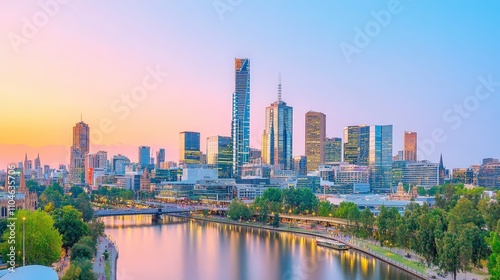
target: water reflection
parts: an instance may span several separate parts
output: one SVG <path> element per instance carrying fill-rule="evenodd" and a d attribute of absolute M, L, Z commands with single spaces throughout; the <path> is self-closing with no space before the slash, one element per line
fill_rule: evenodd
<path fill-rule="evenodd" d="M 413 279 L 413 277 L 396 268 L 354 250 L 338 251 L 316 246 L 312 238 L 251 228 L 171 217 L 165 218 L 160 224 L 152 224 L 150 216 L 131 216 L 127 217 L 109 217 L 104 219 L 106 230 L 116 241 L 120 251 L 118 262 L 118 280 L 161 279 L 215 279 L 219 280 L 230 279 L 256 279 L 260 280 L 275 279 Z"/>

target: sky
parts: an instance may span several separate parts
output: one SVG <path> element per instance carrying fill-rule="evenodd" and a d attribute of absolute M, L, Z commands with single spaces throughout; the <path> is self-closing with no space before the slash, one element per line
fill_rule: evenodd
<path fill-rule="evenodd" d="M 204 152 L 206 136 L 230 135 L 231 97 L 234 87 L 234 57 L 245 57 L 251 60 L 251 147 L 260 148 L 266 106 L 277 100 L 277 78 L 281 72 L 284 101 L 294 108 L 293 154 L 304 155 L 304 118 L 307 111 L 318 111 L 327 114 L 327 137 L 342 137 L 344 126 L 362 124 L 376 125 L 393 124 L 394 154 L 402 149 L 403 131 L 418 132 L 419 158 L 437 162 L 441 153 L 447 168 L 466 167 L 488 157 L 499 158 L 500 52 L 500 1 L 282 1 L 248 0 L 161 1 L 61 1 L 52 0 L 22 1 L 8 0 L 0 2 L 0 156 L 0 166 L 23 160 L 26 152 L 31 160 L 39 153 L 42 163 L 55 167 L 60 163 L 68 164 L 73 126 L 82 119 L 89 124 L 91 132 L 91 153 L 106 149 L 110 156 L 121 152 L 136 162 L 138 145 L 149 145 L 154 151 L 165 147 L 167 160 L 178 161 L 179 131 L 200 131 Z"/>

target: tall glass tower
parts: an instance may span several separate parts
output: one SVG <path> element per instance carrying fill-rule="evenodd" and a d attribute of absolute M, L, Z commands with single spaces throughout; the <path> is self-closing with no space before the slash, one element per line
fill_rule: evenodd
<path fill-rule="evenodd" d="M 277 165 L 281 165 L 284 170 L 293 170 L 292 140 L 293 132 L 293 108 L 287 105 L 281 98 L 281 81 L 279 81 L 278 88 L 278 100 L 266 108 L 266 113 L 264 137 L 262 150 L 264 162 L 268 164 Z"/>
<path fill-rule="evenodd" d="M 392 125 L 376 125 L 370 126 L 369 139 L 369 158 L 370 180 L 370 184 L 373 192 L 390 192 L 392 183 L 392 161 L 393 129 Z"/>
<path fill-rule="evenodd" d="M 233 169 L 233 173 L 235 177 L 240 177 L 242 165 L 249 162 L 250 126 L 250 62 L 248 58 L 235 58 L 235 92 L 233 93 L 232 104 L 232 119 L 231 134 L 233 143 L 232 147 Z"/>

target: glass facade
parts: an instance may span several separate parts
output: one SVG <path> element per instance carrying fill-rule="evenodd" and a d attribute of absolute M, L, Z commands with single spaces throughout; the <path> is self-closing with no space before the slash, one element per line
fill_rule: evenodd
<path fill-rule="evenodd" d="M 291 170 L 293 167 L 292 142 L 293 138 L 293 108 L 289 106 L 283 101 L 277 101 L 266 108 L 266 119 L 264 137 L 262 150 L 264 154 L 263 159 L 266 164 L 277 165 L 281 165 L 284 170 Z"/>
<path fill-rule="evenodd" d="M 140 146 L 138 149 L 138 162 L 142 169 L 143 168 L 148 167 L 150 164 L 150 147 L 148 146 Z"/>
<path fill-rule="evenodd" d="M 307 172 L 317 170 L 319 165 L 324 162 L 324 146 L 326 127 L 326 115 L 322 113 L 318 112 L 313 112 L 311 111 L 306 113 L 305 128 L 305 149 L 307 161 Z"/>
<path fill-rule="evenodd" d="M 390 192 L 392 183 L 392 125 L 377 125 L 373 126 L 370 126 L 369 137 L 369 157 L 370 179 L 370 184 L 373 192 Z"/>
<path fill-rule="evenodd" d="M 206 144 L 207 152 L 207 164 L 213 165 L 217 168 L 218 172 L 218 178 L 232 178 L 232 141 L 231 137 L 219 136 L 213 136 L 207 138 L 207 146 Z"/>
<path fill-rule="evenodd" d="M 326 138 L 325 145 L 325 162 L 341 162 L 342 160 L 342 139 L 340 138 Z"/>
<path fill-rule="evenodd" d="M 344 129 L 344 162 L 351 164 L 358 164 L 359 149 L 358 144 L 359 130 L 359 126 L 349 126 L 345 128 Z"/>
<path fill-rule="evenodd" d="M 233 93 L 232 104 L 232 119 L 231 134 L 233 143 L 232 146 L 233 174 L 237 177 L 241 176 L 241 166 L 244 164 L 249 162 L 250 127 L 250 61 L 246 58 L 235 58 L 235 92 Z"/>
<path fill-rule="evenodd" d="M 179 134 L 179 163 L 188 164 L 200 164 L 201 153 L 200 150 L 200 132 L 194 132 L 184 131 Z"/>

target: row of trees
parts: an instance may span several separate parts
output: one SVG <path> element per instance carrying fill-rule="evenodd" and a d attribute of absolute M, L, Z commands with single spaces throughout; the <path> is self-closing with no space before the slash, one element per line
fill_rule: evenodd
<path fill-rule="evenodd" d="M 484 188 L 465 189 L 463 185 L 448 185 L 435 187 L 426 191 L 435 194 L 436 205 L 431 209 L 426 203 L 422 206 L 416 203 L 410 203 L 402 216 L 396 208 L 382 206 L 377 217 L 368 209 L 360 210 L 353 202 L 341 202 L 339 206 L 335 206 L 327 201 L 319 202 L 312 192 L 308 189 L 302 188 L 281 190 L 276 188 L 269 188 L 251 204 L 247 205 L 239 201 L 233 201 L 229 208 L 230 219 L 243 220 L 250 219 L 255 213 L 258 220 L 264 223 L 268 221 L 270 213 L 301 214 L 311 214 L 320 216 L 340 218 L 349 221 L 349 225 L 343 229 L 353 235 L 363 238 L 376 238 L 381 246 L 397 247 L 415 252 L 423 258 L 423 264 L 432 267 L 437 266 L 444 273 L 451 273 L 455 278 L 458 272 L 470 271 L 472 267 L 481 267 L 481 260 L 489 259 L 488 268 L 494 279 L 500 279 L 500 203 L 487 197 L 483 197 Z"/>

